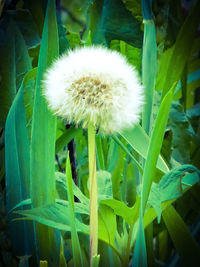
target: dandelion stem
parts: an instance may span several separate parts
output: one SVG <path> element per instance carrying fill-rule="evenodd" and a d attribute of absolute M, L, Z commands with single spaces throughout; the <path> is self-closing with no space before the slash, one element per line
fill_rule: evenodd
<path fill-rule="evenodd" d="M 98 246 L 98 210 L 97 193 L 97 189 L 96 168 L 96 159 L 95 138 L 95 128 L 93 124 L 89 122 L 88 129 L 88 143 L 89 163 L 89 171 L 90 191 L 90 266 L 93 266 L 92 261 L 93 263 L 93 258 L 97 256 Z"/>

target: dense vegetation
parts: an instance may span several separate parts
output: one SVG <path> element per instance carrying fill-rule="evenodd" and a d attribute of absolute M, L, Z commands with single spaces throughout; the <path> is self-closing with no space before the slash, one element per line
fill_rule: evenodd
<path fill-rule="evenodd" d="M 0 1 L 0 215 L 0 266 L 148 266 L 198 266 L 200 262 L 200 189 L 199 185 L 200 169 L 200 48 L 199 21 L 200 1 L 162 0 L 121 0 L 48 1 L 42 0 Z M 55 59 L 69 50 L 81 46 L 89 46 L 94 45 L 102 45 L 125 56 L 130 64 L 134 66 L 141 78 L 144 87 L 145 103 L 140 123 L 117 134 L 104 136 L 97 130 L 95 135 L 98 190 L 98 254 L 91 258 L 89 210 L 90 193 L 88 183 L 89 172 L 88 165 L 88 130 L 70 124 L 65 120 L 55 116 L 48 108 L 43 95 L 41 83 L 45 72 Z"/>

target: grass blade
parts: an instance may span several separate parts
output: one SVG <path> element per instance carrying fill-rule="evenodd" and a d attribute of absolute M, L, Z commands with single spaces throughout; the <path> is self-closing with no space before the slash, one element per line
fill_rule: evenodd
<path fill-rule="evenodd" d="M 184 222 L 180 216 L 172 205 L 170 205 L 164 210 L 162 215 L 167 228 L 174 244 L 179 254 L 181 259 L 184 266 L 196 266 L 197 263 L 200 262 L 200 248 L 197 243 L 192 236 Z"/>
<path fill-rule="evenodd" d="M 74 266 L 76 267 L 83 266 L 83 263 L 81 250 L 78 236 L 75 225 L 75 221 L 74 202 L 74 198 L 72 186 L 72 176 L 70 162 L 69 156 L 69 152 L 68 151 L 66 167 L 67 185 L 67 189 L 69 205 L 69 212 L 71 228 L 71 236 L 72 244 L 73 258 Z"/>
<path fill-rule="evenodd" d="M 131 146 L 132 148 L 144 158 L 146 159 L 150 140 L 149 139 L 148 135 L 145 132 L 143 128 L 139 125 L 134 125 L 136 126 L 132 129 L 124 131 L 121 133 L 120 134 Z M 169 170 L 169 169 L 163 158 L 159 155 L 156 167 L 162 171 L 163 173 L 167 173 Z"/>
<path fill-rule="evenodd" d="M 142 123 L 143 127 L 147 134 L 149 134 L 151 122 L 151 117 L 153 101 L 153 97 L 155 84 L 155 80 L 157 71 L 157 50 L 156 39 L 155 26 L 153 20 L 147 20 L 149 21 L 144 21 L 144 36 L 143 47 L 142 68 L 142 77 L 144 88 L 145 101 L 142 119 Z"/>
<path fill-rule="evenodd" d="M 153 181 L 156 168 L 156 165 L 161 148 L 165 131 L 168 119 L 168 116 L 170 108 L 174 90 L 177 83 L 175 83 L 165 97 L 161 103 L 159 110 L 152 133 L 148 150 L 147 158 L 145 163 L 144 170 L 142 186 L 142 192 L 141 199 L 143 212 L 144 212 L 147 201 L 149 194 L 152 182 Z"/>
<path fill-rule="evenodd" d="M 8 211 L 13 208 L 16 204 L 25 199 L 30 197 L 30 192 L 29 188 L 30 184 L 30 146 L 28 136 L 28 132 L 26 126 L 26 121 L 24 101 L 23 90 L 26 81 L 34 75 L 34 71 L 30 71 L 25 77 L 8 114 L 5 129 L 5 150 L 6 172 L 7 207 Z M 9 224 L 13 248 L 17 255 L 31 254 L 34 250 L 33 245 L 34 245 L 33 236 L 33 227 L 32 223 L 28 222 L 10 222 Z M 12 213 L 7 216 L 9 220 L 13 219 Z"/>
<path fill-rule="evenodd" d="M 56 127 L 56 118 L 51 113 L 48 108 L 45 100 L 42 94 L 41 83 L 44 73 L 51 63 L 58 55 L 58 37 L 56 15 L 55 0 L 49 0 L 48 2 L 40 50 L 39 61 L 36 84 L 36 88 L 33 111 L 32 129 L 31 138 L 31 195 L 33 207 L 38 207 L 45 204 L 52 204 L 55 202 L 56 188 L 54 172 L 55 172 L 54 165 L 55 149 Z M 39 256 L 41 260 L 48 260 L 49 267 L 52 264 L 57 265 L 59 253 L 56 253 L 56 238 L 54 238 L 54 230 L 46 227 L 42 225 L 36 224 L 37 245 L 38 245 Z"/>

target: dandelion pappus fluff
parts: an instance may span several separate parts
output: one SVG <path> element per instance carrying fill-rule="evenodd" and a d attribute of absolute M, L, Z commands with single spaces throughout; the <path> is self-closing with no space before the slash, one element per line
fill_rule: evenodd
<path fill-rule="evenodd" d="M 139 117 L 143 102 L 143 89 L 136 72 L 134 68 L 128 64 L 126 60 L 123 56 L 116 52 L 100 46 L 92 46 L 77 49 L 68 53 L 57 60 L 47 72 L 43 84 L 44 89 L 43 92 L 50 108 L 55 114 L 67 119 L 69 123 L 81 124 L 85 129 L 90 121 L 102 134 L 113 134 L 131 126 L 139 121 Z"/>

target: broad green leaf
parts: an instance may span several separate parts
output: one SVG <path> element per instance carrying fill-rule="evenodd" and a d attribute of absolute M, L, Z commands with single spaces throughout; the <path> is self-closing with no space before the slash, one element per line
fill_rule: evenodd
<path fill-rule="evenodd" d="M 126 130 L 120 133 L 121 136 L 126 140 L 128 144 L 130 144 L 135 151 L 139 153 L 142 157 L 146 159 L 149 145 L 149 138 L 148 136 L 140 125 L 135 125 L 133 129 Z M 162 171 L 162 172 L 166 173 L 170 170 L 169 169 L 163 158 L 159 155 L 158 160 L 156 167 Z"/>
<path fill-rule="evenodd" d="M 98 231 L 98 235 L 100 239 L 113 246 L 115 246 L 115 242 L 114 244 L 115 239 L 115 235 L 117 230 L 116 217 L 115 213 L 114 212 L 110 207 L 101 204 L 99 210 L 98 227 L 99 227 Z"/>
<path fill-rule="evenodd" d="M 54 228 L 65 231 L 71 231 L 70 221 L 71 219 L 69 215 L 69 208 L 59 204 L 54 204 L 50 205 L 45 205 L 37 208 L 29 209 L 21 211 L 22 210 L 15 211 L 15 213 L 19 214 L 35 221 L 40 223 L 51 227 Z M 75 221 L 75 225 L 76 229 L 78 232 L 82 232 L 88 234 L 89 232 L 89 227 L 86 225 L 82 223 L 76 218 Z"/>
<path fill-rule="evenodd" d="M 180 216 L 172 205 L 169 206 L 169 207 L 164 210 L 162 215 L 166 226 L 168 230 L 172 240 L 178 252 L 182 262 L 184 266 L 194 266 L 200 262 L 200 248 L 198 244 L 194 239 L 188 229 L 188 228 Z"/>
<path fill-rule="evenodd" d="M 107 199 L 112 199 L 113 197 L 112 186 L 111 173 L 110 173 L 106 171 L 97 171 L 97 175 L 98 193 L 98 201 L 104 200 Z"/>
<path fill-rule="evenodd" d="M 105 1 L 103 6 L 102 21 L 102 26 L 105 37 L 107 42 L 110 43 L 111 40 L 121 40 L 135 47 L 140 48 L 142 47 L 142 38 L 141 24 L 136 18 L 132 16 L 131 12 L 128 11 L 122 2 L 123 1 L 116 1 L 113 0 L 109 1 Z M 119 25 L 119 20 L 120 22 L 120 28 Z"/>
<path fill-rule="evenodd" d="M 89 215 L 89 205 L 86 205 L 82 203 L 76 203 L 75 201 L 74 205 L 74 209 L 75 213 L 80 214 L 84 214 Z M 56 203 L 61 205 L 65 207 L 69 207 L 69 201 L 64 200 L 60 199 L 56 199 Z"/>
<path fill-rule="evenodd" d="M 98 192 L 98 201 L 100 202 L 101 200 L 110 199 L 112 198 L 112 188 L 111 175 L 109 172 L 105 171 L 97 171 Z M 63 192 L 59 194 L 66 195 L 67 193 L 67 186 L 65 180 L 65 176 L 63 173 L 57 172 L 56 173 L 57 190 L 61 192 Z M 72 181 L 72 185 L 74 197 L 75 195 L 80 201 L 82 203 L 86 206 L 89 206 L 89 200 L 81 191 L 77 185 L 76 186 L 73 180 Z M 88 188 L 89 186 L 89 180 L 88 182 Z"/>
<path fill-rule="evenodd" d="M 128 224 L 133 225 L 137 220 L 139 216 L 139 199 L 136 200 L 136 202 L 133 207 L 129 207 L 124 203 L 118 200 L 113 199 L 109 199 L 107 200 L 103 200 L 102 199 L 101 204 L 106 205 L 113 209 L 116 215 L 121 216 Z"/>
<path fill-rule="evenodd" d="M 69 44 L 69 46 L 72 50 L 73 49 L 76 47 L 81 45 L 82 43 L 81 39 L 80 38 L 80 34 L 76 32 L 67 32 L 67 37 Z"/>
<path fill-rule="evenodd" d="M 160 222 L 161 212 L 162 214 L 162 207 L 161 209 L 162 202 L 178 198 L 183 194 L 184 190 L 190 189 L 194 184 L 198 182 L 200 178 L 200 174 L 199 170 L 195 167 L 191 165 L 182 165 L 181 167 L 174 169 L 167 174 L 164 175 L 158 184 L 154 183 L 152 185 L 148 201 L 149 204 L 155 209 L 158 216 L 158 222 Z"/>
<path fill-rule="evenodd" d="M 57 186 L 57 190 L 58 190 L 62 191 L 62 195 L 67 195 L 67 190 L 66 179 L 64 174 L 59 172 L 56 172 L 55 174 Z M 74 181 L 72 179 L 72 185 L 74 197 L 75 195 L 80 201 L 82 203 L 87 206 L 89 206 L 89 200 L 82 192 L 79 187 L 75 185 Z"/>
<path fill-rule="evenodd" d="M 190 153 L 192 137 L 193 134 L 192 129 L 188 119 L 181 105 L 179 104 L 175 104 L 177 105 L 173 105 L 169 115 L 169 126 L 172 131 L 173 134 L 172 139 L 172 149 L 173 149 L 172 153 L 172 157 L 181 164 L 185 164 L 190 163 Z"/>
<path fill-rule="evenodd" d="M 84 203 L 76 202 L 75 201 L 74 206 L 75 213 L 80 214 L 84 214 L 89 215 L 89 202 L 88 205 L 82 204 Z M 24 200 L 20 202 L 9 211 L 11 212 L 16 209 L 23 206 L 26 207 L 26 206 L 30 206 L 32 203 L 31 199 L 29 199 L 31 198 Z M 61 199 L 56 199 L 56 203 L 63 206 L 68 208 L 69 206 L 69 201 Z"/>

